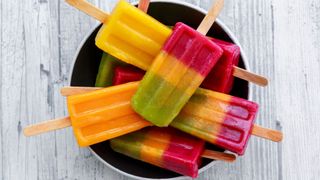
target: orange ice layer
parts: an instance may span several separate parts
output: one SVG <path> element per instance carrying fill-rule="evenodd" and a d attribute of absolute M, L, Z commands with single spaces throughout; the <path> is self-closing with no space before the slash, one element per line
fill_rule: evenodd
<path fill-rule="evenodd" d="M 151 131 L 146 135 L 151 138 L 145 138 L 144 143 L 143 141 L 140 154 L 141 160 L 142 160 L 158 166 L 161 167 L 163 166 L 163 155 L 166 150 L 167 150 L 170 143 L 170 134 L 160 133 L 162 132 L 156 131 Z"/>
<path fill-rule="evenodd" d="M 151 125 L 149 122 L 142 120 L 142 118 L 132 110 L 129 99 L 133 96 L 134 92 L 131 85 L 138 86 L 137 82 L 133 84 L 129 83 L 127 85 L 121 86 L 116 86 L 84 94 L 69 96 L 67 99 L 69 113 L 76 138 L 80 146 L 87 146 L 101 142 L 116 137 L 135 131 L 147 126 Z"/>

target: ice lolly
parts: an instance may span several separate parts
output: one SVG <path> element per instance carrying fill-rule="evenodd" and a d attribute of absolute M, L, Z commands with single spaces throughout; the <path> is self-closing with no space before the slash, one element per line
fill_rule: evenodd
<path fill-rule="evenodd" d="M 198 169 L 201 163 L 201 156 L 217 159 L 217 156 L 206 156 L 209 154 L 213 153 L 222 155 L 225 158 L 219 160 L 231 161 L 235 160 L 235 156 L 204 149 L 204 141 L 196 138 L 172 128 L 165 128 L 151 127 L 110 140 L 110 144 L 113 150 L 117 152 L 128 156 L 132 158 L 146 162 L 162 168 L 170 170 L 180 174 L 196 178 L 198 174 Z"/>
<path fill-rule="evenodd" d="M 223 54 L 219 60 L 207 76 L 206 78 L 201 85 L 201 87 L 215 91 L 216 91 L 228 94 L 231 90 L 233 85 L 234 79 L 233 72 L 234 66 L 238 66 L 240 55 L 240 48 L 236 45 L 228 42 L 213 38 L 210 39 L 215 43 L 220 46 L 219 47 L 223 49 Z"/>
<path fill-rule="evenodd" d="M 199 86 L 223 53 L 222 49 L 217 45 L 190 27 L 182 23 L 177 23 L 172 34 L 167 41 L 161 52 L 157 57 L 152 65 L 144 77 L 137 91 L 132 100 L 132 105 L 133 109 L 147 120 L 160 127 L 168 126 L 170 123 L 177 115 L 188 100 Z"/>
<path fill-rule="evenodd" d="M 117 85 L 127 83 L 127 82 L 138 81 L 142 79 L 145 73 L 145 72 L 140 69 L 137 68 L 132 66 L 116 66 L 114 70 L 113 81 L 112 85 Z"/>
<path fill-rule="evenodd" d="M 112 13 L 108 18 L 107 22 L 105 22 L 99 31 L 96 37 L 96 44 L 99 48 L 108 53 L 130 64 L 132 64 L 138 67 L 146 70 L 148 68 L 145 64 L 151 64 L 155 55 L 159 52 L 167 37 L 171 34 L 171 30 L 167 27 L 154 19 L 140 10 L 131 5 L 125 1 L 121 0 L 114 9 Z"/>
<path fill-rule="evenodd" d="M 211 90 L 228 94 L 231 90 L 233 85 L 234 78 L 233 73 L 234 66 L 237 66 L 239 61 L 240 55 L 240 48 L 236 45 L 228 42 L 213 38 L 209 39 L 213 41 L 223 49 L 223 54 L 214 67 L 209 73 L 201 85 L 201 87 Z M 133 81 L 141 80 L 145 72 L 139 69 L 132 66 L 122 66 L 118 65 L 120 66 L 115 67 L 114 74 L 110 75 L 110 76 L 114 77 L 113 85 L 117 85 Z M 98 73 L 100 75 L 100 69 Z"/>
<path fill-rule="evenodd" d="M 119 153 L 124 154 L 135 159 L 143 161 L 184 175 L 190 176 L 194 178 L 198 176 L 198 168 L 201 162 L 201 155 L 204 150 L 204 141 L 178 131 L 171 128 L 160 128 L 152 127 L 128 134 L 111 140 L 110 144 L 113 150 Z"/>
<path fill-rule="evenodd" d="M 130 85 L 128 86 L 115 86 L 89 93 L 70 96 L 67 99 L 69 113 L 75 136 L 80 146 L 86 146 L 98 143 L 127 133 L 132 132 L 147 126 L 151 125 L 149 122 L 141 120 L 141 117 L 132 110 L 129 99 L 130 99 L 134 92 Z"/>
<path fill-rule="evenodd" d="M 251 134 L 275 141 L 280 141 L 282 138 L 282 133 L 278 131 L 265 128 L 253 124 L 258 108 L 257 104 L 250 101 L 225 94 L 199 88 L 198 89 L 185 106 L 177 117 L 173 121 L 170 125 L 171 126 L 186 132 L 186 133 L 191 134 L 209 142 L 217 145 L 226 149 L 242 155 L 245 151 L 246 145 Z M 77 94 L 79 89 L 83 89 L 80 87 L 68 87 L 63 89 L 62 94 L 64 95 Z M 127 89 L 133 93 L 135 92 L 138 86 L 137 82 L 120 85 L 118 87 Z M 88 87 L 82 90 L 92 91 Z M 142 119 L 135 119 L 138 121 L 145 121 L 140 117 Z M 130 103 L 130 97 L 126 100 Z"/>
<path fill-rule="evenodd" d="M 255 118 L 258 110 L 258 106 L 256 103 L 239 98 L 224 94 L 199 88 L 195 94 L 191 97 L 189 101 L 178 116 L 174 120 L 170 125 L 171 126 L 186 132 L 207 141 L 243 156 L 244 151 L 253 128 Z"/>

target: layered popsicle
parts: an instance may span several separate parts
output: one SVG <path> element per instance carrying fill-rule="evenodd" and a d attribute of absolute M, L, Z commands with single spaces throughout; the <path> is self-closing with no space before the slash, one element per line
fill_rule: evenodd
<path fill-rule="evenodd" d="M 211 90 L 228 94 L 231 90 L 233 86 L 234 79 L 233 72 L 233 68 L 238 65 L 240 56 L 240 48 L 236 45 L 228 42 L 213 38 L 209 38 L 213 41 L 223 49 L 223 54 L 216 64 L 209 73 L 205 79 L 202 83 L 200 87 L 202 87 Z M 144 71 L 133 67 L 134 66 L 122 66 L 120 65 L 115 67 L 114 74 L 110 75 L 110 76 L 114 77 L 113 85 L 117 85 L 133 81 L 141 80 L 144 74 Z"/>
<path fill-rule="evenodd" d="M 207 76 L 201 85 L 201 87 L 215 91 L 216 91 L 228 94 L 231 90 L 233 86 L 234 78 L 233 74 L 234 70 L 234 66 L 238 66 L 239 61 L 240 57 L 240 50 L 239 46 L 236 45 L 228 42 L 213 38 L 209 38 L 218 45 L 223 50 L 223 54 L 219 60 Z"/>
<path fill-rule="evenodd" d="M 241 155 L 243 155 L 254 125 L 254 121 L 258 111 L 258 105 L 253 102 L 225 94 L 220 93 L 199 88 L 179 114 L 170 125 L 171 126 L 188 133 L 205 140 L 211 143 Z"/>
<path fill-rule="evenodd" d="M 147 120 L 159 127 L 168 126 L 177 115 L 188 100 L 199 86 L 223 53 L 222 49 L 217 45 L 198 32 L 183 23 L 177 23 L 174 28 L 172 35 L 169 37 L 160 53 L 156 58 L 144 77 L 137 91 L 132 100 L 132 105 L 133 109 Z"/>
<path fill-rule="evenodd" d="M 162 168 L 164 168 L 178 173 L 183 175 L 190 176 L 194 178 L 198 176 L 198 170 L 201 160 L 201 155 L 204 150 L 204 141 L 196 138 L 184 133 L 171 128 L 165 128 L 151 127 L 116 138 L 111 140 L 110 143 L 113 150 L 117 152 L 128 156 L 132 158 L 146 162 Z"/>

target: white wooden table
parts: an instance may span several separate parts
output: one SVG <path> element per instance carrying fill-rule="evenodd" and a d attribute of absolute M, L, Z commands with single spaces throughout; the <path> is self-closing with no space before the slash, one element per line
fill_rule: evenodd
<path fill-rule="evenodd" d="M 97 22 L 88 16 L 67 5 L 63 0 L 0 0 L 0 95 L 1 99 L 0 108 L 0 163 L 0 171 L 1 179 L 6 180 L 38 179 L 42 180 L 73 179 L 127 179 L 103 165 L 86 149 L 78 147 L 70 129 L 26 139 L 22 133 L 22 127 L 27 125 L 67 114 L 64 99 L 59 94 L 59 88 L 67 84 L 71 61 L 81 40 Z M 257 180 L 290 179 L 320 179 L 320 40 L 320 0 L 226 0 L 226 5 L 220 17 L 235 34 L 239 40 L 248 56 L 252 70 L 270 77 L 270 85 L 266 88 L 254 87 L 254 100 L 260 104 L 261 108 L 257 123 L 267 127 L 282 129 L 285 135 L 284 141 L 278 144 L 255 138 L 251 139 L 245 156 L 240 158 L 234 164 L 220 163 L 204 173 L 200 175 L 199 179 L 253 179 Z M 116 0 L 96 0 L 91 2 L 110 12 Z M 212 0 L 185 0 L 207 9 Z"/>

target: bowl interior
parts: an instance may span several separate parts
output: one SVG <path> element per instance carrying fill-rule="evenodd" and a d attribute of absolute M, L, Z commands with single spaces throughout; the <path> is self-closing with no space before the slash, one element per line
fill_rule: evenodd
<path fill-rule="evenodd" d="M 112 150 L 109 145 L 109 140 L 101 143 L 91 146 L 92 149 L 101 159 L 115 168 L 126 173 L 139 177 L 148 178 L 172 178 L 180 176 L 180 175 L 170 171 L 165 170 L 143 162 L 129 158 L 123 155 L 117 153 Z M 102 53 L 102 51 L 95 46 L 95 37 L 100 27 L 99 25 L 95 30 L 88 38 L 80 49 L 75 61 L 74 68 L 72 69 L 71 84 L 73 86 L 94 86 Z M 183 22 L 192 27 L 196 28 L 204 17 L 204 14 L 193 8 L 180 4 L 165 2 L 152 2 L 149 7 L 148 14 L 149 14 L 164 24 L 173 26 L 177 22 Z M 231 94 L 240 97 L 247 99 L 248 97 L 248 82 L 236 78 L 234 84 Z M 230 42 L 233 42 L 229 35 L 216 23 L 215 23 L 207 35 Z M 201 168 L 209 164 L 213 160 L 203 159 Z M 210 149 L 224 151 L 214 146 L 214 145 L 206 144 L 206 148 Z M 239 66 L 245 69 L 242 57 L 240 58 Z"/>

